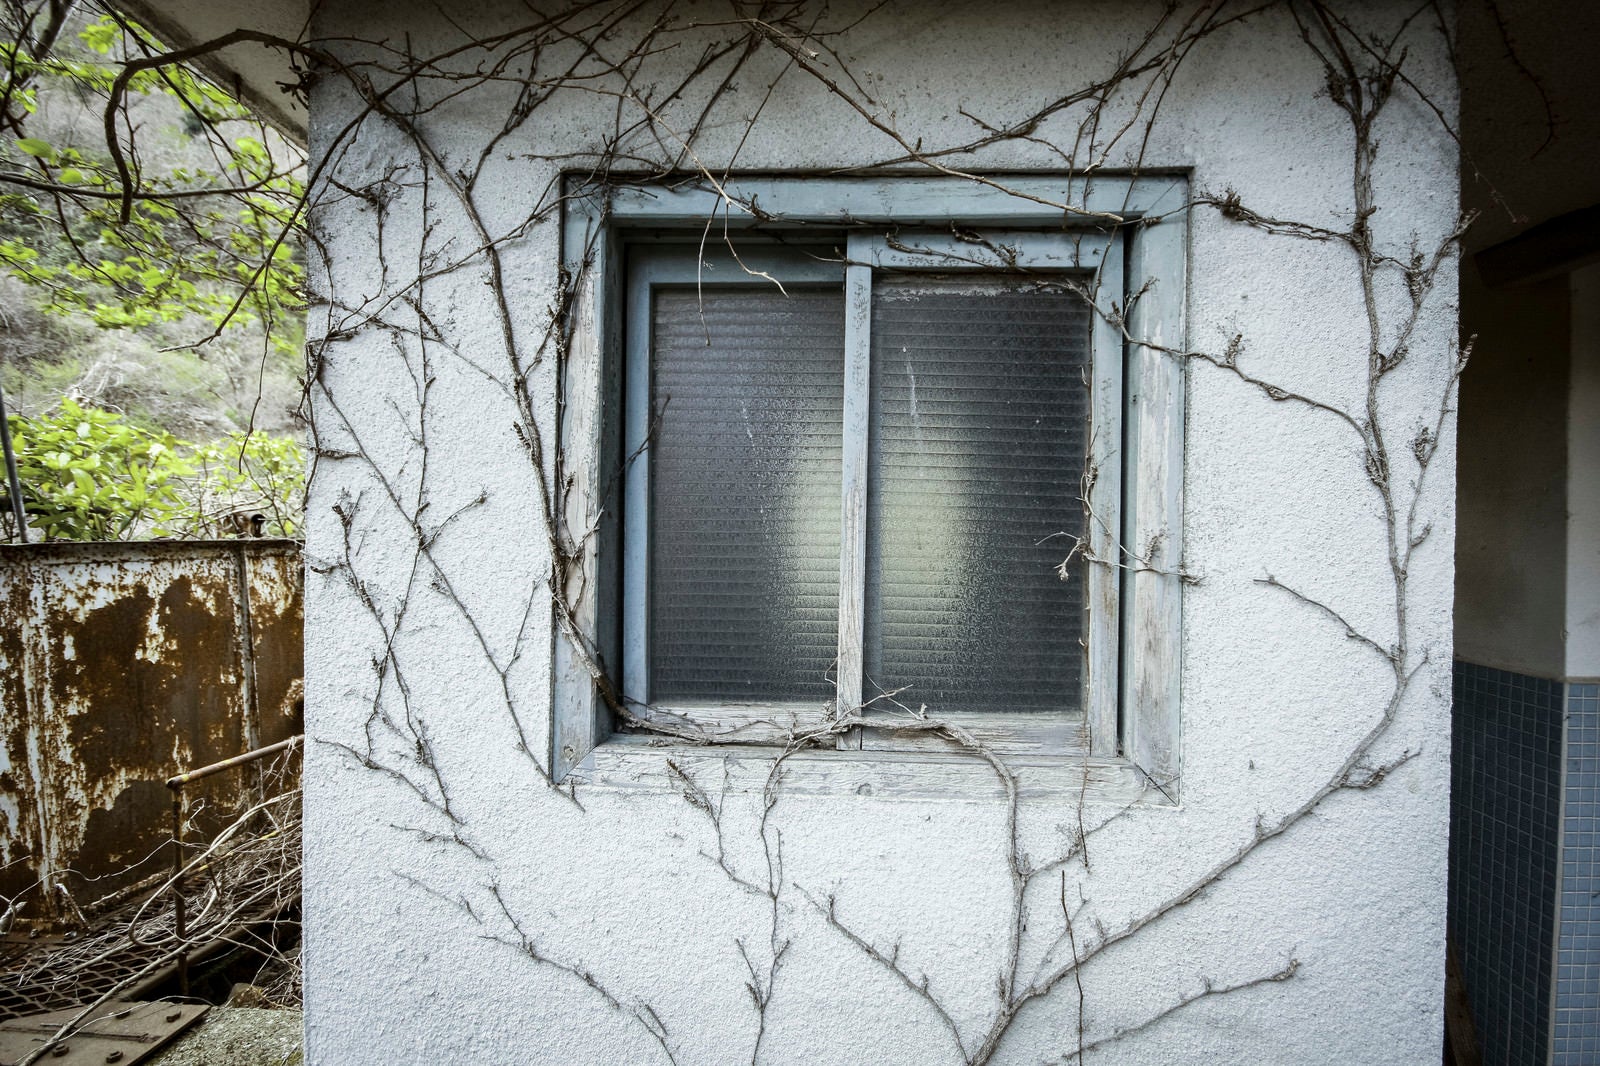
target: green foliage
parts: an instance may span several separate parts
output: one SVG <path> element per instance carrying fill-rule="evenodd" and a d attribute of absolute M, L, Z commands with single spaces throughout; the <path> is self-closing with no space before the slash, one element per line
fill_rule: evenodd
<path fill-rule="evenodd" d="M 266 132 L 240 104 L 184 66 L 139 71 L 130 78 L 123 127 L 139 129 L 140 151 L 128 151 L 134 195 L 129 218 L 122 220 L 122 182 L 105 144 L 73 141 L 77 129 L 97 130 L 123 55 L 162 47 L 137 27 L 103 15 L 57 43 L 46 55 L 34 55 L 15 34 L 0 42 L 0 121 L 0 269 L 49 295 L 45 307 L 54 313 L 85 316 L 103 329 L 139 329 L 160 322 L 201 319 L 215 332 L 258 319 L 272 324 L 272 340 L 286 352 L 299 351 L 302 263 L 297 254 L 300 206 L 303 200 L 302 162 L 288 145 L 269 151 Z M 152 151 L 146 143 L 165 138 L 181 143 L 172 151 Z M 51 120 L 50 110 L 75 112 L 70 121 Z"/>
<path fill-rule="evenodd" d="M 30 529 L 35 538 L 89 540 L 155 536 L 210 537 L 239 532 L 230 516 L 262 514 L 267 535 L 294 535 L 305 474 L 298 444 L 293 437 L 235 434 L 200 445 L 228 427 L 287 424 L 302 343 L 300 229 L 304 169 L 302 155 L 191 68 L 171 64 L 131 73 L 113 116 L 126 173 L 120 172 L 104 136 L 104 118 L 128 61 L 164 52 L 163 45 L 120 15 L 41 0 L 0 4 L 0 287 L 0 374 L 20 414 L 8 427 L 16 437 Z M 0 525 L 15 535 L 8 512 Z"/>
<path fill-rule="evenodd" d="M 184 508 L 176 525 L 185 536 L 216 537 L 235 532 L 228 524 L 230 516 L 259 514 L 264 517 L 262 535 L 291 537 L 299 534 L 301 506 L 305 487 L 304 453 L 300 441 L 291 437 L 255 433 L 235 433 L 210 445 L 192 446 L 186 454 L 194 475 L 184 483 Z"/>
<path fill-rule="evenodd" d="M 66 399 L 55 417 L 30 420 L 17 416 L 9 420 L 30 528 L 43 540 L 125 540 L 141 529 L 163 530 L 164 523 L 179 512 L 183 504 L 173 480 L 192 472 L 187 463 L 177 456 L 177 439 L 134 427 L 115 414 L 80 406 Z"/>
<path fill-rule="evenodd" d="M 31 537 L 47 540 L 123 540 L 162 536 L 209 538 L 236 532 L 232 516 L 262 514 L 265 536 L 293 536 L 298 530 L 304 475 L 301 447 L 295 438 L 236 433 L 213 444 L 198 445 L 132 424 L 121 415 L 78 404 L 66 398 L 54 414 L 33 418 L 11 416 L 10 425 Z M 7 500 L 6 528 L 15 534 Z"/>

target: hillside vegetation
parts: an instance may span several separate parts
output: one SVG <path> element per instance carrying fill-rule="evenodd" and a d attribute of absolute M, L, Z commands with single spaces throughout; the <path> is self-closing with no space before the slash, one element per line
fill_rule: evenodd
<path fill-rule="evenodd" d="M 126 61 L 160 50 L 160 42 L 114 14 L 55 1 L 5 5 L 0 22 L 0 369 L 32 539 L 120 539 L 151 536 L 214 536 L 250 528 L 249 515 L 263 515 L 254 528 L 279 536 L 297 533 L 304 464 L 299 408 L 303 336 L 298 218 L 304 162 L 299 150 L 193 72 L 164 66 L 135 72 L 113 112 L 128 171 L 125 180 L 105 142 L 105 113 Z M 7 492 L 0 535 L 16 536 Z"/>

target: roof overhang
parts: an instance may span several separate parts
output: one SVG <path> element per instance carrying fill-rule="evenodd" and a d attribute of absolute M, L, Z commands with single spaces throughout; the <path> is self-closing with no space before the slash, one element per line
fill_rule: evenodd
<path fill-rule="evenodd" d="M 129 0 L 112 0 L 117 6 L 173 48 L 190 48 L 218 38 L 234 30 L 247 29 L 289 40 L 303 40 L 310 15 L 310 0 Z M 204 74 L 231 93 L 290 139 L 304 146 L 307 132 L 307 113 L 302 103 L 284 87 L 298 83 L 291 56 L 285 50 L 256 43 L 242 43 L 208 54 L 192 61 Z"/>
<path fill-rule="evenodd" d="M 1560 215 L 1532 227 L 1516 236 L 1475 253 L 1474 260 L 1484 282 L 1492 288 L 1535 282 L 1571 272 L 1600 260 L 1600 205 L 1593 205 Z"/>

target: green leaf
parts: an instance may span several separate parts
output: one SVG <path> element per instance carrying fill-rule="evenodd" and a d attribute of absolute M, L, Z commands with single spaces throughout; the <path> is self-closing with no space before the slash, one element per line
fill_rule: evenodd
<path fill-rule="evenodd" d="M 39 139 L 23 137 L 18 139 L 14 142 L 21 151 L 30 156 L 38 158 L 52 158 L 56 150 L 47 142 Z"/>

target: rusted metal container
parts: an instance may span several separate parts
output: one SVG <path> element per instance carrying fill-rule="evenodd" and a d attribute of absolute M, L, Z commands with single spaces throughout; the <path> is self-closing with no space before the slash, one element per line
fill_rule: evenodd
<path fill-rule="evenodd" d="M 27 901 L 26 918 L 48 922 L 66 917 L 74 899 L 85 905 L 163 868 L 168 856 L 161 846 L 170 833 L 170 794 L 163 783 L 174 774 L 288 738 L 302 731 L 302 560 L 297 542 L 280 540 L 0 545 L 0 896 Z M 251 775 L 221 775 L 203 797 L 210 813 L 198 821 L 220 823 L 253 788 Z"/>

